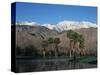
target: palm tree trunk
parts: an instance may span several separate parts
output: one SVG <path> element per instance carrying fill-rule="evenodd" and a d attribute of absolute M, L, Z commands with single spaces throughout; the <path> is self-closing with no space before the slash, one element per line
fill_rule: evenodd
<path fill-rule="evenodd" d="M 55 50 L 56 48 L 55 53 L 55 57 L 59 56 L 58 55 L 57 51 L 58 53 L 58 46 L 59 45 L 55 44 Z"/>
<path fill-rule="evenodd" d="M 71 50 L 70 51 L 70 59 L 72 57 Z"/>
<path fill-rule="evenodd" d="M 69 50 L 70 54 L 69 57 L 70 55 L 70 59 L 72 56 L 73 46 L 73 42 L 74 41 L 70 40 L 70 52 Z"/>
<path fill-rule="evenodd" d="M 45 53 L 46 55 L 45 49 L 44 47 L 43 54 L 43 58 L 45 58 Z"/>

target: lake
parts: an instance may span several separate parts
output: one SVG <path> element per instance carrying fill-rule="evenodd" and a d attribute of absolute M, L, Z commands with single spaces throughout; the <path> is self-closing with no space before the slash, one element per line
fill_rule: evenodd
<path fill-rule="evenodd" d="M 97 66 L 97 64 L 89 63 L 83 62 L 85 63 L 81 62 L 75 62 L 69 61 L 65 59 L 17 59 L 16 62 L 16 72 L 32 72 L 47 71 L 62 70 L 66 70 L 77 69 L 81 69 L 92 68 L 96 68 Z"/>

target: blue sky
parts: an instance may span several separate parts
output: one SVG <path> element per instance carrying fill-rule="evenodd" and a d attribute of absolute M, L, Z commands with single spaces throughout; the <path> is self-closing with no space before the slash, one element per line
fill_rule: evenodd
<path fill-rule="evenodd" d="M 88 21 L 94 23 L 98 24 L 97 23 L 97 7 L 94 7 L 80 6 L 64 5 L 61 5 L 47 4 L 31 3 L 28 3 L 18 2 L 16 4 L 16 20 L 17 22 L 26 21 L 30 21 L 37 22 L 41 24 L 46 23 L 54 24 L 64 20 L 77 21 Z"/>

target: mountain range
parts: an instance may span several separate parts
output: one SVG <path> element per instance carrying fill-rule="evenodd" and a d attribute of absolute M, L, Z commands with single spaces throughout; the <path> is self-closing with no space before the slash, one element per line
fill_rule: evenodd
<path fill-rule="evenodd" d="M 67 30 L 71 29 L 76 32 L 83 35 L 84 39 L 85 39 L 85 43 L 86 53 L 89 54 L 96 54 L 97 50 L 97 28 L 95 24 L 88 22 L 72 22 L 64 21 L 57 24 L 58 25 L 46 24 L 41 24 L 43 25 L 38 24 L 35 22 L 32 23 L 24 22 L 26 24 L 20 23 L 18 24 L 17 22 L 16 27 L 16 46 L 18 46 L 22 48 L 26 47 L 30 45 L 36 46 L 35 47 L 40 51 L 42 50 L 42 46 L 43 40 L 45 40 L 51 37 L 54 38 L 60 38 L 59 49 L 60 51 L 65 53 L 66 52 L 69 50 L 69 44 L 70 42 L 68 37 L 67 36 Z M 48 46 L 47 51 L 51 49 L 52 48 Z M 14 24 L 13 26 L 12 24 L 12 30 L 13 28 Z"/>
<path fill-rule="evenodd" d="M 70 30 L 72 30 L 84 28 L 91 28 L 91 27 L 95 28 L 98 26 L 94 23 L 93 23 L 85 21 L 78 22 L 76 21 L 70 21 L 64 20 L 66 21 L 62 21 L 58 23 L 54 24 L 40 24 L 36 22 L 27 22 L 29 21 L 21 22 L 17 22 L 16 25 L 24 25 L 37 26 L 43 26 L 48 28 L 49 29 L 54 30 L 60 32 L 68 30 L 72 29 Z"/>

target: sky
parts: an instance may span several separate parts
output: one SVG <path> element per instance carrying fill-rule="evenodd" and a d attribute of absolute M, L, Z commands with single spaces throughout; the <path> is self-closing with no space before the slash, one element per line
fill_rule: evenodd
<path fill-rule="evenodd" d="M 48 23 L 53 24 L 55 24 L 61 21 L 67 20 L 70 21 L 80 21 L 78 22 L 82 21 L 86 21 L 94 23 L 98 24 L 97 23 L 97 7 L 82 6 L 66 5 L 61 5 L 55 4 L 57 5 L 51 4 L 45 4 L 33 3 L 29 3 L 17 2 L 16 5 L 16 22 L 20 22 L 24 21 L 35 22 L 42 24 L 50 24 Z"/>

